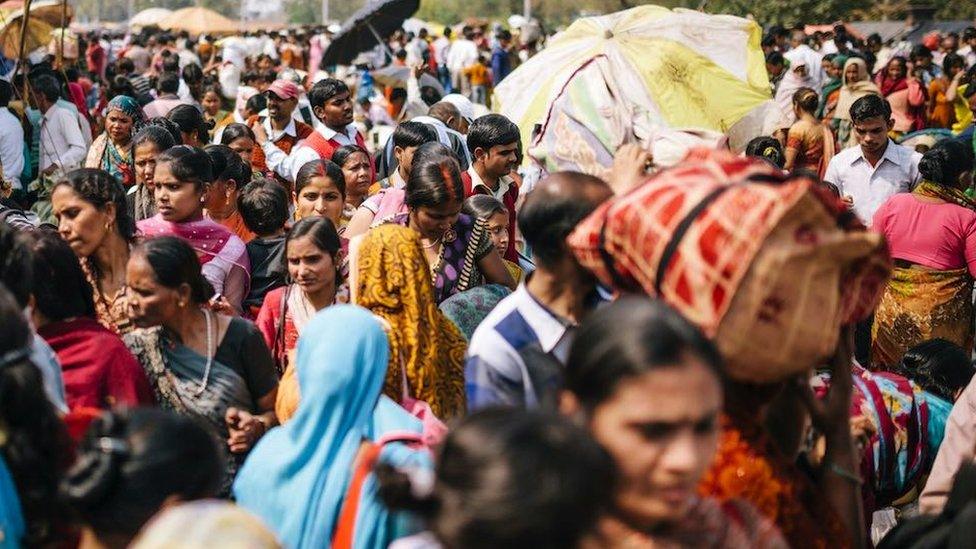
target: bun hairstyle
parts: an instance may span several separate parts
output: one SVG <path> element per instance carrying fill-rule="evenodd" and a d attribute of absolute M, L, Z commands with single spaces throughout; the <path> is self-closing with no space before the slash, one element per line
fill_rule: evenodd
<path fill-rule="evenodd" d="M 214 178 L 212 162 L 209 155 L 201 149 L 186 145 L 178 145 L 164 151 L 157 159 L 157 164 L 165 163 L 169 164 L 170 170 L 179 181 L 193 182 L 198 190 L 202 191 L 205 186 L 213 182 Z"/>
<path fill-rule="evenodd" d="M 954 139 L 943 139 L 923 155 L 918 167 L 920 173 L 924 179 L 945 187 L 958 187 L 960 176 L 973 170 L 974 163 L 973 150 L 970 146 Z"/>
<path fill-rule="evenodd" d="M 778 168 L 782 169 L 785 164 L 785 156 L 780 142 L 776 139 L 770 136 L 760 136 L 751 140 L 747 145 L 745 152 L 746 156 L 760 158 L 772 164 Z"/>
<path fill-rule="evenodd" d="M 539 412 L 498 408 L 482 410 L 465 418 L 450 432 L 439 451 L 435 479 L 415 475 L 411 477 L 388 466 L 377 468 L 381 496 L 390 507 L 415 510 L 425 516 L 431 529 L 445 547 L 472 549 L 504 547 L 553 549 L 578 546 L 580 539 L 592 529 L 601 513 L 612 504 L 615 471 L 612 459 L 583 429 L 558 416 Z"/>
<path fill-rule="evenodd" d="M 172 138 L 172 144 L 163 147 L 161 142 L 156 143 L 164 150 L 165 150 L 173 146 L 181 145 L 183 142 L 180 127 L 166 117 L 154 117 L 146 122 L 143 128 L 154 127 L 158 127 L 164 129 Z"/>
<path fill-rule="evenodd" d="M 801 110 L 810 114 L 815 114 L 819 106 L 819 95 L 813 89 L 804 87 L 796 91 L 792 98 L 793 105 Z"/>
<path fill-rule="evenodd" d="M 419 146 L 414 153 L 411 170 L 405 189 L 405 203 L 411 209 L 422 207 L 439 207 L 451 201 L 464 202 L 464 192 L 460 169 L 457 158 L 451 149 L 438 142 L 430 142 Z"/>
<path fill-rule="evenodd" d="M 22 306 L 0 282 L 0 386 L 0 424 L 6 440 L 0 447 L 0 455 L 9 469 L 18 493 L 27 529 L 25 539 L 21 540 L 25 546 L 40 546 L 52 541 L 65 519 L 66 511 L 58 496 L 58 489 L 65 457 L 70 454 L 71 443 L 63 423 L 46 393 L 41 372 L 31 361 L 31 331 L 22 311 Z"/>
<path fill-rule="evenodd" d="M 212 436 L 192 419 L 161 410 L 145 408 L 116 413 L 109 412 L 93 422 L 78 449 L 76 462 L 61 483 L 61 495 L 80 520 L 89 526 L 100 536 L 110 535 L 134 537 L 148 520 L 159 511 L 166 499 L 175 496 L 184 501 L 206 498 L 216 495 L 223 472 L 223 461 L 220 449 Z"/>
<path fill-rule="evenodd" d="M 210 283 L 204 278 L 196 252 L 186 241 L 174 236 L 161 236 L 146 240 L 140 244 L 133 250 L 133 254 L 140 254 L 145 258 L 154 272 L 157 283 L 171 289 L 176 289 L 185 284 L 191 288 L 191 298 L 195 304 L 200 305 L 205 304 L 214 294 L 214 290 Z"/>
<path fill-rule="evenodd" d="M 84 200 L 101 211 L 111 202 L 115 207 L 115 228 L 126 241 L 132 242 L 135 238 L 136 226 L 134 219 L 130 216 L 126 196 L 126 191 L 120 182 L 110 174 L 100 169 L 92 168 L 80 168 L 67 173 L 64 179 L 56 183 L 55 187 L 66 186 L 70 188 Z"/>
<path fill-rule="evenodd" d="M 167 118 L 176 124 L 184 134 L 191 134 L 196 133 L 198 139 L 201 144 L 209 142 L 209 130 L 213 129 L 215 122 L 206 120 L 201 111 L 194 105 L 182 104 L 184 105 L 178 105 L 169 111 Z"/>
<path fill-rule="evenodd" d="M 973 364 L 967 352 L 961 347 L 947 340 L 939 338 L 923 342 L 907 350 L 895 371 L 909 378 L 923 389 L 951 403 L 955 400 L 955 394 L 969 384 L 974 374 Z"/>
<path fill-rule="evenodd" d="M 204 150 L 209 156 L 212 161 L 214 181 L 222 180 L 227 181 L 233 180 L 237 185 L 237 189 L 240 190 L 252 179 L 252 171 L 251 166 L 244 161 L 241 156 L 226 145 L 216 145 L 213 144 L 205 146 Z"/>

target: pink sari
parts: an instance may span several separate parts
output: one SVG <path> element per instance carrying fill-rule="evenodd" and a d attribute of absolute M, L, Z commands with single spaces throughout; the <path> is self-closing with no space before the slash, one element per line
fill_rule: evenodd
<path fill-rule="evenodd" d="M 250 280 L 250 265 L 244 242 L 227 228 L 207 218 L 196 221 L 177 223 L 166 221 L 158 214 L 153 217 L 139 221 L 137 225 L 141 236 L 147 238 L 162 236 L 176 236 L 186 241 L 194 248 L 201 263 L 203 275 L 211 284 L 217 292 L 225 296 L 238 313 L 242 311 L 241 304 L 248 291 Z"/>

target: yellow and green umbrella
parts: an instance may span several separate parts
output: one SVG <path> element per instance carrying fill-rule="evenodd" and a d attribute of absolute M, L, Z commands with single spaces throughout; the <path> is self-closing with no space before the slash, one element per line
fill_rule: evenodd
<path fill-rule="evenodd" d="M 684 9 L 671 10 L 657 6 L 642 6 L 608 15 L 580 19 L 550 41 L 542 51 L 515 70 L 495 88 L 494 108 L 517 123 L 521 129 L 524 149 L 549 169 L 575 169 L 597 174 L 610 165 L 615 148 L 627 142 L 687 142 L 685 138 L 671 139 L 670 134 L 703 135 L 712 141 L 727 136 L 734 144 L 759 132 L 771 94 L 760 44 L 761 28 L 754 22 L 733 16 L 711 15 Z"/>

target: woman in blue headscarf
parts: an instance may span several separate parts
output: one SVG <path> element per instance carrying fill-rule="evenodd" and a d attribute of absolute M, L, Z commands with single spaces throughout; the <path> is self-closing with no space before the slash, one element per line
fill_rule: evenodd
<path fill-rule="evenodd" d="M 20 542 L 26 533 L 26 528 L 17 491 L 10 473 L 1 455 L 0 457 L 0 549 L 15 549 L 20 547 Z"/>
<path fill-rule="evenodd" d="M 381 394 L 388 363 L 388 339 L 379 321 L 363 308 L 336 304 L 317 314 L 306 326 L 298 342 L 296 358 L 297 374 L 302 398 L 296 413 L 288 423 L 269 432 L 256 446 L 241 469 L 234 485 L 234 494 L 239 505 L 259 516 L 272 528 L 286 547 L 293 549 L 335 547 L 334 538 L 355 466 L 376 441 L 393 432 L 421 433 L 421 423 Z M 394 539 L 413 533 L 406 516 L 388 511 L 378 498 L 376 478 L 369 473 L 362 487 L 355 516 L 351 548 L 387 547 Z M 432 467 L 427 451 L 413 451 L 399 442 L 383 445 L 379 460 L 399 468 Z"/>
<path fill-rule="evenodd" d="M 127 188 L 135 184 L 135 175 L 132 137 L 144 122 L 144 115 L 141 106 L 134 98 L 124 95 L 118 95 L 110 100 L 104 112 L 105 120 L 105 131 L 95 139 L 90 148 L 85 163 L 85 167 L 102 169 L 113 175 Z"/>

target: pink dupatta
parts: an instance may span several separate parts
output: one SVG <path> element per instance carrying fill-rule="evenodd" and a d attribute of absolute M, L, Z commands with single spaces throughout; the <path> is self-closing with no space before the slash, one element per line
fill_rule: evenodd
<path fill-rule="evenodd" d="M 152 217 L 138 222 L 137 226 L 141 236 L 149 238 L 168 235 L 178 237 L 186 241 L 194 248 L 200 261 L 204 277 L 211 283 L 216 291 L 227 296 L 236 309 L 241 304 L 235 301 L 237 292 L 241 291 L 246 295 L 250 280 L 250 266 L 244 242 L 226 227 L 206 218 L 196 221 L 177 223 L 166 221 L 158 214 Z M 228 288 L 231 272 L 235 266 L 244 273 L 243 288 Z"/>

